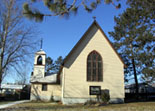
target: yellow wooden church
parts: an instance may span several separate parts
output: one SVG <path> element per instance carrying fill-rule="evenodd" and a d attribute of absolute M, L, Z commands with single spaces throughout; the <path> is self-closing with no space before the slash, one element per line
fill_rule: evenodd
<path fill-rule="evenodd" d="M 53 100 L 60 101 L 64 104 L 83 103 L 87 102 L 91 99 L 96 100 L 96 95 L 101 93 L 102 91 L 107 90 L 110 96 L 110 102 L 115 103 L 119 103 L 124 102 L 124 63 L 119 55 L 116 51 L 107 37 L 95 19 L 94 21 L 82 37 L 77 43 L 71 51 L 64 60 L 62 65 L 58 74 L 53 74 L 49 76 L 45 75 L 45 62 L 46 54 L 43 50 L 39 50 L 35 55 L 33 76 L 32 74 L 31 79 L 31 100 L 44 100 L 48 101 Z"/>

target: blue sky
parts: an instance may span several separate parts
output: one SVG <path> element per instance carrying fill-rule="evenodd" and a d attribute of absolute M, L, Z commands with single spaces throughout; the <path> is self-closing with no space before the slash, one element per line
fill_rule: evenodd
<path fill-rule="evenodd" d="M 118 16 L 120 14 L 127 8 L 126 1 L 127 0 L 123 0 L 119 3 L 121 3 L 121 7 L 120 9 L 116 9 L 113 5 L 106 5 L 103 3 L 97 7 L 98 8 L 91 13 L 86 12 L 82 7 L 79 9 L 77 15 L 72 15 L 67 19 L 59 17 L 46 17 L 43 22 L 39 23 L 33 22 L 35 21 L 26 20 L 28 24 L 29 23 L 35 25 L 37 31 L 38 29 L 40 33 L 37 35 L 36 39 L 44 38 L 43 39 L 43 49 L 46 53 L 48 57 L 49 56 L 53 59 L 55 60 L 60 56 L 64 57 L 67 56 L 67 55 L 82 36 L 91 24 L 92 24 L 93 20 L 92 16 L 96 16 L 96 19 L 99 24 L 110 40 L 111 40 L 108 34 L 108 32 L 112 31 L 115 24 L 114 20 L 114 16 Z M 5 80 L 5 82 L 12 82 L 16 80 L 14 75 L 12 76 L 8 76 Z M 40 9 L 48 13 L 48 10 L 44 7 L 40 7 L 42 6 L 40 2 L 39 4 L 35 5 Z M 29 78 L 33 68 L 33 65 L 25 69 L 27 69 L 28 72 L 27 73 L 29 74 Z M 30 58 L 33 64 L 34 58 Z M 38 47 L 38 49 L 36 51 L 40 49 Z"/>
<path fill-rule="evenodd" d="M 104 31 L 109 38 L 110 39 L 108 32 L 113 30 L 114 24 L 115 26 L 114 20 L 114 16 L 116 16 L 121 13 L 125 10 L 127 6 L 126 6 L 125 2 L 121 2 L 122 6 L 121 9 L 117 9 L 112 5 L 108 5 L 102 4 L 99 6 L 98 6 L 96 10 L 91 13 L 88 13 L 81 8 L 79 10 L 76 16 L 73 15 L 71 16 L 67 19 L 59 17 L 46 17 L 44 21 L 40 23 L 37 23 L 37 26 L 41 33 L 38 37 L 43 38 L 43 49 L 47 54 L 47 56 L 49 56 L 55 60 L 58 56 L 62 56 L 65 57 L 70 51 L 82 36 L 84 33 L 86 31 L 93 21 L 93 16 L 96 16 L 96 19 L 97 21 Z"/>

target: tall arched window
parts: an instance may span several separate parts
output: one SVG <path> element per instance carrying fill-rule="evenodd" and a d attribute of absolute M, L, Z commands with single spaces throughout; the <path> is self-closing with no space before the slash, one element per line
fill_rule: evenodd
<path fill-rule="evenodd" d="M 100 54 L 95 51 L 93 51 L 88 55 L 87 60 L 87 81 L 103 81 L 103 71 L 102 66 L 103 68 L 102 63 L 102 59 L 100 55 Z"/>
<path fill-rule="evenodd" d="M 37 59 L 37 65 L 42 65 L 42 57 L 40 55 Z"/>

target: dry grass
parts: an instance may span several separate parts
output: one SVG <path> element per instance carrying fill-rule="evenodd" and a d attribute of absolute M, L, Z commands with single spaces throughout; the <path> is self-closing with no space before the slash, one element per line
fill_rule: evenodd
<path fill-rule="evenodd" d="M 41 102 L 31 102 L 29 103 L 25 103 L 16 105 L 6 109 L 4 110 L 3 108 L 3 111 L 155 111 L 155 102 L 138 102 L 134 103 L 118 104 L 112 104 L 105 106 L 92 106 L 76 105 L 66 105 L 56 104 Z"/>
<path fill-rule="evenodd" d="M 0 101 L 0 105 L 7 104 L 11 102 L 15 102 L 13 101 Z"/>

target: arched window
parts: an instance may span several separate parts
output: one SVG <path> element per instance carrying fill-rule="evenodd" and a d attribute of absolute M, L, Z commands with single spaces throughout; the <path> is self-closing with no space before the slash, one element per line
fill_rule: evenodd
<path fill-rule="evenodd" d="M 42 57 L 40 55 L 37 59 L 37 65 L 42 65 Z"/>
<path fill-rule="evenodd" d="M 87 60 L 87 81 L 103 81 L 103 71 L 102 66 L 103 68 L 102 63 L 102 59 L 100 55 L 100 54 L 95 51 L 93 51 L 88 55 Z"/>

